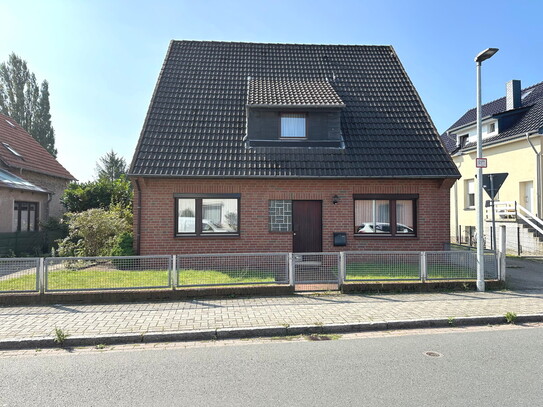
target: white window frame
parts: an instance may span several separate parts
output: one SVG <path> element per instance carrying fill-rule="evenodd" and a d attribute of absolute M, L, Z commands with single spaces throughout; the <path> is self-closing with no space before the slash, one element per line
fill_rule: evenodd
<path fill-rule="evenodd" d="M 305 113 L 280 113 L 280 138 L 285 139 L 300 139 L 307 138 L 307 118 Z M 298 132 L 291 134 L 286 132 L 286 123 L 287 119 L 303 119 L 303 131 Z"/>
<path fill-rule="evenodd" d="M 465 194 L 465 208 L 468 209 L 475 209 L 475 180 L 473 179 L 467 179 L 464 184 Z M 473 195 L 473 205 L 470 205 L 470 195 Z"/>

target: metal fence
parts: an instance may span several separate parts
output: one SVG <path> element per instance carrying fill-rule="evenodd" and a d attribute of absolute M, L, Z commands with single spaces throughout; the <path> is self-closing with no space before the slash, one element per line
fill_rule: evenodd
<path fill-rule="evenodd" d="M 340 253 L 294 253 L 290 255 L 291 263 L 291 267 L 293 271 L 293 284 L 316 284 L 339 283 L 340 261 Z"/>
<path fill-rule="evenodd" d="M 410 281 L 476 279 L 477 253 L 469 250 L 428 252 L 404 252 L 382 251 L 318 253 L 273 253 L 217 254 L 111 257 L 49 258 L 0 258 L 0 292 L 40 292 L 163 289 L 173 289 L 185 287 L 269 284 L 307 285 L 364 281 Z M 504 278 L 503 253 L 498 256 L 488 252 L 484 255 L 486 279 Z"/>
<path fill-rule="evenodd" d="M 176 255 L 176 271 L 174 275 L 174 285 L 178 287 L 235 285 L 256 284 L 289 284 L 289 255 L 285 253 L 266 253 L 252 254 L 214 254 Z"/>
<path fill-rule="evenodd" d="M 472 280 L 477 278 L 477 253 L 472 251 L 438 251 L 434 252 L 426 252 L 426 280 L 453 280 L 457 279 L 468 280 Z M 495 253 L 487 252 L 484 255 L 484 263 L 485 279 L 497 279 L 499 274 L 498 269 L 498 264 Z"/>
<path fill-rule="evenodd" d="M 0 292 L 30 292 L 39 290 L 39 275 L 38 271 L 40 267 L 40 258 L 0 258 Z"/>
<path fill-rule="evenodd" d="M 345 274 L 344 281 L 378 281 L 417 280 L 421 280 L 421 256 L 420 252 L 405 252 L 370 251 L 366 252 L 345 252 L 344 256 L 345 260 Z"/>
<path fill-rule="evenodd" d="M 45 258 L 44 263 L 44 291 L 75 291 L 145 289 L 170 288 L 172 264 L 172 256 L 135 256 L 133 257 L 109 257 Z"/>

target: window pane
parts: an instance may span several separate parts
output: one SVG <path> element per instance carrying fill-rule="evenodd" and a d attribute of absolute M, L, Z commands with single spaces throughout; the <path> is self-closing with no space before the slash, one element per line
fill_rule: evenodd
<path fill-rule="evenodd" d="M 389 200 L 357 200 L 355 203 L 355 213 L 356 233 L 390 233 L 390 215 Z"/>
<path fill-rule="evenodd" d="M 281 117 L 281 137 L 298 137 L 296 138 L 306 137 L 305 120 L 305 115 L 301 114 L 282 114 Z"/>
<path fill-rule="evenodd" d="M 237 211 L 238 207 L 238 199 L 202 199 L 202 233 L 233 233 L 238 231 L 238 215 Z"/>
<path fill-rule="evenodd" d="M 23 231 L 28 231 L 28 204 L 23 202 L 22 201 L 19 205 L 21 215 L 20 216 L 21 221 L 20 222 L 20 230 Z"/>
<path fill-rule="evenodd" d="M 18 226 L 19 222 L 18 223 L 19 209 L 19 204 L 20 203 L 16 202 L 14 204 L 13 220 L 12 227 L 12 231 L 14 231 L 14 232 L 18 230 Z"/>
<path fill-rule="evenodd" d="M 178 233 L 196 233 L 195 226 L 196 208 L 195 199 L 178 199 Z"/>
<path fill-rule="evenodd" d="M 34 204 L 29 204 L 29 229 L 30 231 L 34 231 L 37 230 L 36 225 L 35 219 L 36 217 L 36 205 Z"/>
<path fill-rule="evenodd" d="M 270 231 L 275 232 L 286 232 L 291 231 L 292 219 L 292 201 L 288 200 L 269 200 L 269 215 Z"/>
<path fill-rule="evenodd" d="M 397 218 L 396 233 L 401 233 L 414 234 L 413 204 L 415 203 L 411 200 L 397 200 L 396 203 L 396 216 Z"/>
<path fill-rule="evenodd" d="M 475 185 L 474 180 L 466 180 L 465 182 L 466 198 L 466 207 L 474 207 L 475 205 Z"/>

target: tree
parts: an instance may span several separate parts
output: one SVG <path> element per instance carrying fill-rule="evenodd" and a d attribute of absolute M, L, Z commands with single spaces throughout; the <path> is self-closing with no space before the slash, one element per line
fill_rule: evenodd
<path fill-rule="evenodd" d="M 112 151 L 101 157 L 98 162 L 96 167 L 97 175 L 99 180 L 106 180 L 113 181 L 117 179 L 126 174 L 127 170 L 127 165 L 123 157 L 118 156 L 112 149 Z"/>
<path fill-rule="evenodd" d="M 35 75 L 29 71 L 26 62 L 12 52 L 7 62 L 0 64 L 0 112 L 11 117 L 16 121 L 51 154 L 56 157 L 57 151 L 55 147 L 54 131 L 51 121 L 48 84 L 45 79 L 39 88 Z"/>
<path fill-rule="evenodd" d="M 84 183 L 73 182 L 68 185 L 61 198 L 61 202 L 69 212 L 82 212 L 94 208 L 108 209 L 113 205 L 118 205 L 131 210 L 132 206 L 133 192 L 130 183 L 123 174 L 119 179 L 112 181 L 105 179 Z"/>

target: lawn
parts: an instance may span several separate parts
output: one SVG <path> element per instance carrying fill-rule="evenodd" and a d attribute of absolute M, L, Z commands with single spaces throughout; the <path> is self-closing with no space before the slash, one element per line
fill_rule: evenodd
<path fill-rule="evenodd" d="M 47 290 L 107 289 L 115 289 L 147 287 L 169 287 L 168 270 L 142 270 L 138 271 L 111 269 L 99 269 L 85 268 L 80 270 L 64 269 L 48 272 Z M 180 286 L 274 283 L 276 280 L 274 272 L 241 269 L 225 271 L 211 270 L 197 270 L 187 269 L 178 271 L 178 282 Z M 348 280 L 419 280 L 419 264 L 400 264 L 352 263 L 347 265 L 346 276 Z M 428 277 L 436 279 L 476 279 L 476 272 L 460 266 L 448 265 L 430 265 L 428 269 Z M 36 275 L 29 273 L 0 281 L 0 291 L 31 291 L 36 290 Z"/>
<path fill-rule="evenodd" d="M 108 270 L 93 270 L 88 268 L 81 270 L 69 270 L 65 269 L 52 271 L 48 274 L 47 290 L 103 289 L 150 287 L 165 287 L 169 286 L 168 278 L 169 274 L 167 270 L 146 270 L 136 271 L 112 269 Z M 198 285 L 211 284 L 215 285 L 275 282 L 274 274 L 269 272 L 244 270 L 225 272 L 221 272 L 214 270 L 182 270 L 178 272 L 179 285 Z M 34 273 L 0 281 L 0 291 L 28 291 L 36 289 L 36 277 Z"/>
<path fill-rule="evenodd" d="M 419 264 L 395 264 L 361 263 L 352 263 L 347 265 L 346 270 L 346 280 L 419 280 Z M 428 278 L 441 279 L 472 279 L 476 278 L 476 272 L 464 267 L 444 264 L 442 265 L 430 265 L 427 270 Z"/>

